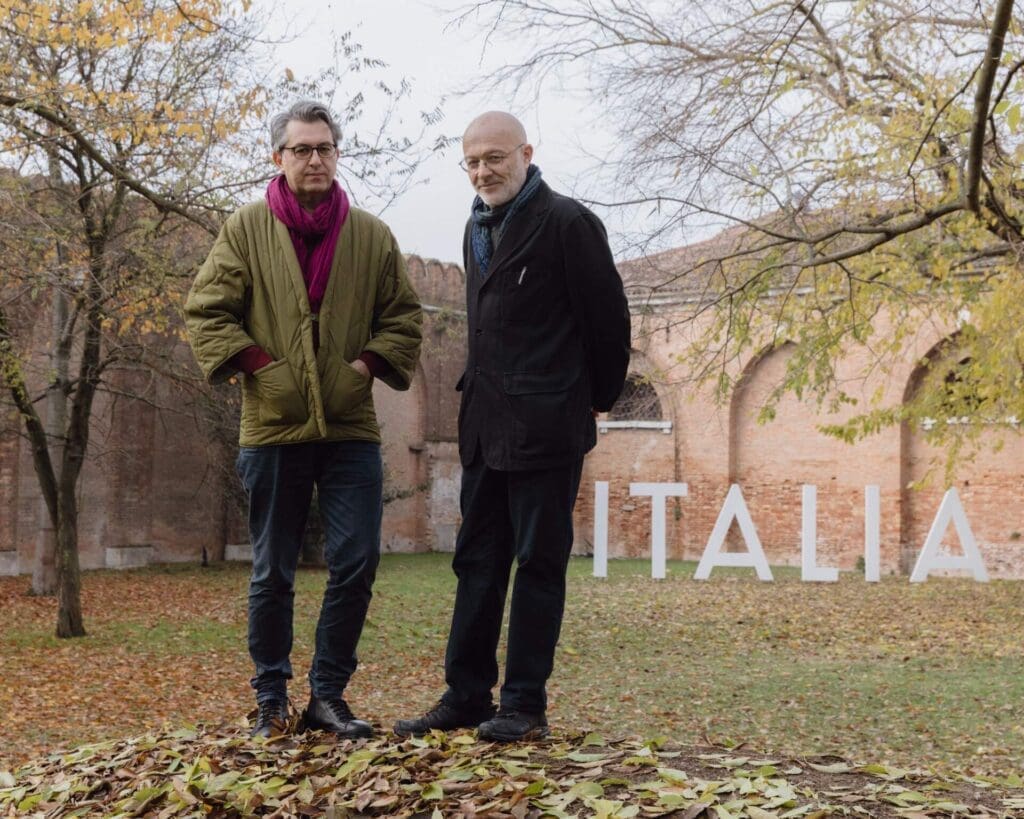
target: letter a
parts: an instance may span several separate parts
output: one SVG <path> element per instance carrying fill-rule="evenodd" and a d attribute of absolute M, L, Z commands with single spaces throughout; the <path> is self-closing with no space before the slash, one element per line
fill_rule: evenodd
<path fill-rule="evenodd" d="M 739 485 L 733 484 L 730 488 L 694 576 L 698 580 L 709 579 L 713 566 L 731 567 L 755 567 L 759 579 L 769 582 L 773 579 L 758 536 L 741 491 Z M 739 553 L 722 553 L 726 535 L 734 518 L 738 524 L 748 551 Z"/>
<path fill-rule="evenodd" d="M 922 582 L 926 580 L 930 571 L 935 569 L 954 570 L 967 570 L 972 572 L 975 580 L 986 583 L 989 578 L 976 542 L 957 492 L 955 488 L 950 488 L 944 496 L 911 576 L 909 582 Z M 955 524 L 956 529 L 964 554 L 960 556 L 939 555 L 941 540 L 951 521 Z"/>

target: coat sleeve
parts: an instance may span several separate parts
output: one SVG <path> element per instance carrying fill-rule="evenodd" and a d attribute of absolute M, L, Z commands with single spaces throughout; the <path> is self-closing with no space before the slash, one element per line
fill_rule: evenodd
<path fill-rule="evenodd" d="M 189 343 L 207 382 L 216 383 L 226 380 L 237 369 L 230 361 L 236 354 L 256 343 L 245 330 L 243 321 L 247 290 L 251 287 L 251 274 L 232 237 L 233 220 L 229 219 L 222 228 L 208 256 L 196 276 L 184 305 L 184 317 Z"/>
<path fill-rule="evenodd" d="M 583 332 L 592 397 L 592 408 L 602 412 L 610 410 L 623 388 L 630 358 L 630 316 L 622 282 L 614 263 L 603 224 L 592 212 L 584 211 L 570 221 L 562 236 L 568 288 L 574 314 Z"/>
<path fill-rule="evenodd" d="M 422 314 L 420 302 L 407 276 L 404 259 L 396 240 L 388 230 L 385 237 L 390 246 L 383 255 L 382 268 L 378 277 L 378 288 L 371 332 L 371 337 L 364 350 L 378 355 L 390 365 L 390 369 L 380 379 L 394 390 L 405 390 L 409 388 L 418 361 L 422 337 Z"/>

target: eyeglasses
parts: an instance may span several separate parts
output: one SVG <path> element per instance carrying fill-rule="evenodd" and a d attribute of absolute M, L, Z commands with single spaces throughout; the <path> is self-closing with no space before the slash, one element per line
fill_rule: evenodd
<path fill-rule="evenodd" d="M 500 166 L 516 151 L 526 145 L 526 143 L 521 143 L 507 153 L 493 152 L 483 157 L 466 157 L 458 163 L 460 168 L 467 172 L 476 172 L 483 166 L 490 168 L 496 168 Z"/>
<path fill-rule="evenodd" d="M 337 145 L 330 143 L 322 143 L 315 146 L 301 144 L 294 146 L 284 146 L 279 150 L 284 151 L 289 150 L 293 152 L 294 157 L 300 160 L 308 160 L 314 151 L 323 159 L 329 158 L 335 155 L 337 151 Z"/>

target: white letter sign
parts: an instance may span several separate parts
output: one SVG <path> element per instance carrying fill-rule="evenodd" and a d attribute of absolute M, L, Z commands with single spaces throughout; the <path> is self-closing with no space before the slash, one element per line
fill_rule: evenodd
<path fill-rule="evenodd" d="M 609 487 L 608 481 L 595 481 L 593 557 L 593 577 L 607 577 L 608 527 Z"/>
<path fill-rule="evenodd" d="M 688 487 L 686 483 L 630 483 L 630 494 L 634 496 L 650 496 L 652 500 L 651 554 L 652 558 L 652 577 L 658 579 L 666 578 L 666 497 L 682 497 L 687 495 Z"/>
<path fill-rule="evenodd" d="M 932 570 L 958 570 L 971 572 L 976 581 L 987 582 L 989 578 L 979 549 L 956 489 L 951 487 L 944 495 L 910 578 L 910 582 L 924 582 Z M 729 489 L 694 575 L 695 580 L 707 580 L 715 566 L 754 568 L 760 581 L 769 581 L 773 579 L 762 545 L 739 485 L 734 483 Z M 630 484 L 630 495 L 651 497 L 651 576 L 657 579 L 666 578 L 666 498 L 688 496 L 687 483 L 636 482 Z M 801 577 L 803 581 L 836 582 L 840 576 L 837 567 L 817 566 L 817 493 L 815 485 L 803 485 L 801 519 Z M 864 547 L 864 580 L 878 583 L 880 575 L 880 486 L 868 484 L 865 488 Z M 607 577 L 609 508 L 609 481 L 595 481 L 593 532 L 593 576 Z M 941 554 L 941 543 L 950 523 L 955 524 L 963 555 Z M 747 550 L 742 552 L 724 552 L 726 536 L 735 520 Z"/>
<path fill-rule="evenodd" d="M 755 567 L 759 580 L 772 581 L 772 575 L 739 485 L 733 484 L 730 488 L 694 576 L 698 580 L 709 579 L 713 566 L 731 567 Z M 721 553 L 725 538 L 734 518 L 738 524 L 748 551 L 737 553 Z"/>
<path fill-rule="evenodd" d="M 865 580 L 869 582 L 878 582 L 880 578 L 880 487 L 876 485 L 865 486 L 865 549 L 864 553 L 865 571 Z"/>
<path fill-rule="evenodd" d="M 967 570 L 972 572 L 975 580 L 982 582 L 988 582 L 988 576 L 974 537 L 956 489 L 951 487 L 944 496 L 911 576 L 910 582 L 921 582 L 927 579 L 929 572 L 934 569 L 955 570 Z M 955 524 L 956 529 L 964 554 L 960 556 L 944 556 L 939 554 L 941 540 L 951 521 Z"/>
<path fill-rule="evenodd" d="M 812 485 L 803 485 L 802 492 L 801 580 L 805 581 L 826 582 L 836 582 L 838 578 L 838 569 L 831 567 L 818 567 L 816 561 L 816 487 Z"/>

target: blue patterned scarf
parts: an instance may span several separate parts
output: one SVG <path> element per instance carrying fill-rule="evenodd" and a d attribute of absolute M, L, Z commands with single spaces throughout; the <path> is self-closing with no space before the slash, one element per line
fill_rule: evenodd
<path fill-rule="evenodd" d="M 471 243 L 473 252 L 481 277 L 486 277 L 493 253 L 492 236 L 492 228 L 497 224 L 499 235 L 503 234 L 513 216 L 520 211 L 538 190 L 541 180 L 541 170 L 536 166 L 531 164 L 528 168 L 525 183 L 513 200 L 508 204 L 492 209 L 485 204 L 479 195 L 475 197 L 472 206 L 472 218 Z"/>

